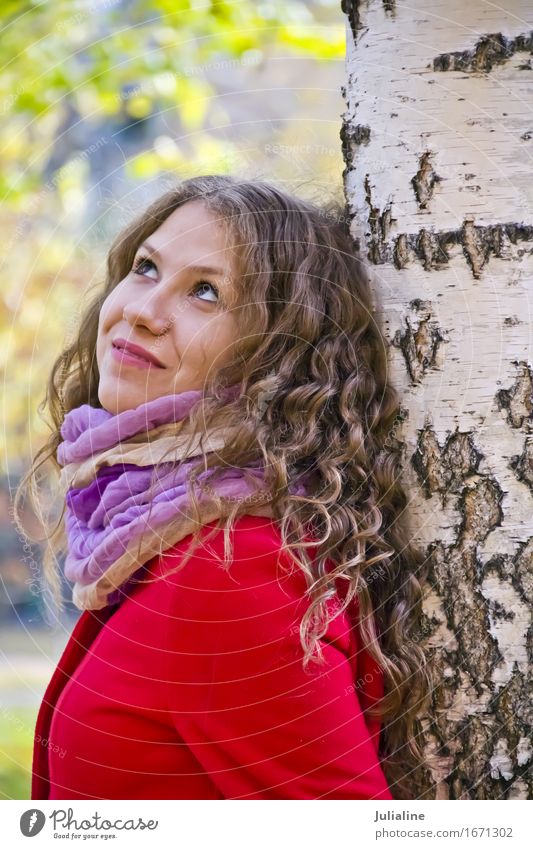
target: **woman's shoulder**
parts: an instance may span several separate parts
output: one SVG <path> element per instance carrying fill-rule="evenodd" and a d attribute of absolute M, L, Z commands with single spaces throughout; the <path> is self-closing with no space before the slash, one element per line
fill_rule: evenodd
<path fill-rule="evenodd" d="M 201 643 L 209 642 L 211 649 L 225 645 L 227 650 L 255 644 L 258 639 L 266 642 L 276 636 L 289 633 L 295 642 L 299 644 L 299 628 L 302 617 L 310 605 L 306 574 L 284 549 L 281 532 L 276 522 L 268 518 L 245 515 L 235 521 L 230 532 L 233 544 L 232 556 L 224 561 L 224 529 L 216 529 L 206 542 L 201 542 L 187 562 L 181 562 L 190 542 L 190 536 L 162 554 L 157 569 L 165 583 L 165 615 L 180 631 L 181 638 L 185 628 L 199 630 Z M 343 613 L 332 621 L 324 639 L 346 652 L 350 642 L 350 625 Z M 328 598 L 327 607 L 333 613 L 337 608 L 338 600 Z M 216 521 L 203 526 L 206 533 L 216 526 Z"/>
<path fill-rule="evenodd" d="M 154 570 L 154 577 L 162 578 L 159 587 L 155 589 L 160 607 L 160 621 L 165 644 L 170 651 L 175 651 L 178 645 L 181 659 L 186 655 L 216 658 L 225 653 L 248 653 L 250 657 L 263 646 L 271 646 L 278 640 L 289 635 L 290 641 L 297 641 L 299 622 L 309 603 L 306 593 L 307 585 L 302 570 L 286 561 L 282 549 L 281 536 L 274 523 L 262 517 L 244 515 L 237 519 L 230 530 L 233 552 L 225 561 L 224 528 L 216 528 L 216 521 L 203 526 L 200 542 L 188 560 L 184 558 L 191 542 L 192 534 L 161 554 Z"/>

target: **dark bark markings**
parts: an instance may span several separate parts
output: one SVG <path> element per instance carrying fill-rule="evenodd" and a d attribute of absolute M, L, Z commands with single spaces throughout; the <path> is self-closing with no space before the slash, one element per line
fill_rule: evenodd
<path fill-rule="evenodd" d="M 364 178 L 365 198 L 369 208 L 368 222 L 370 227 L 369 258 L 376 264 L 382 264 L 391 260 L 391 247 L 387 240 L 393 220 L 391 211 L 392 207 L 392 202 L 388 203 L 383 211 L 372 204 L 372 191 L 369 174 Z"/>
<path fill-rule="evenodd" d="M 352 167 L 354 164 L 358 146 L 369 144 L 371 132 L 369 127 L 365 125 L 360 125 L 352 126 L 347 123 L 343 123 L 340 132 L 341 145 L 344 158 L 347 167 Z"/>
<path fill-rule="evenodd" d="M 496 399 L 499 409 L 506 411 L 509 425 L 513 428 L 521 428 L 527 421 L 533 426 L 533 367 L 525 361 L 513 361 L 513 365 L 517 366 L 519 373 L 513 385 L 508 389 L 499 390 L 497 394 Z"/>
<path fill-rule="evenodd" d="M 476 226 L 471 218 L 466 218 L 461 229 L 437 232 L 422 228 L 418 234 L 401 234 L 395 239 L 392 253 L 395 267 L 401 270 L 411 261 L 419 259 L 425 270 L 438 270 L 449 263 L 449 250 L 452 246 L 460 245 L 474 277 L 479 280 L 483 268 L 492 254 L 502 259 L 508 243 L 515 245 L 519 242 L 533 242 L 533 226 L 513 223 L 503 223 L 494 225 Z M 382 254 L 389 255 L 388 246 L 382 246 Z M 528 250 L 533 253 L 533 247 Z"/>
<path fill-rule="evenodd" d="M 431 156 L 433 155 L 430 151 L 426 151 L 420 158 L 419 163 L 419 169 L 417 173 L 411 180 L 417 201 L 419 205 L 420 209 L 426 209 L 428 203 L 431 199 L 433 195 L 435 183 L 440 182 L 442 179 L 434 170 L 430 161 Z"/>
<path fill-rule="evenodd" d="M 357 43 L 358 33 L 362 26 L 359 10 L 360 4 L 359 0 L 341 0 L 341 10 L 347 15 L 354 41 Z"/>
<path fill-rule="evenodd" d="M 509 38 L 500 33 L 483 35 L 472 49 L 441 54 L 433 60 L 433 70 L 438 71 L 488 72 L 496 65 L 505 64 L 516 52 L 528 52 L 533 54 L 533 32 L 519 35 L 514 38 Z M 519 66 L 521 70 L 531 70 L 531 63 Z"/>
<path fill-rule="evenodd" d="M 445 332 L 441 329 L 433 318 L 432 306 L 430 301 L 415 299 L 409 305 L 414 314 L 405 318 L 406 330 L 397 330 L 391 344 L 402 350 L 412 385 L 420 383 L 428 370 L 437 366 L 437 355 L 440 345 L 447 340 Z"/>
<path fill-rule="evenodd" d="M 505 692 L 514 686 L 522 695 L 521 673 L 515 669 L 509 683 L 497 693 L 490 674 L 503 660 L 497 641 L 491 632 L 491 619 L 514 617 L 513 613 L 487 598 L 481 592 L 482 578 L 495 563 L 483 564 L 478 557 L 478 547 L 492 530 L 501 524 L 503 491 L 496 480 L 478 470 L 483 455 L 475 445 L 473 432 L 457 432 L 449 435 L 441 448 L 432 427 L 421 430 L 412 463 L 427 497 L 439 493 L 444 507 L 451 494 L 457 501 L 456 510 L 462 518 L 455 541 L 449 546 L 439 540 L 428 547 L 430 567 L 428 580 L 441 602 L 448 630 L 454 637 L 455 643 L 430 650 L 438 684 L 433 695 L 433 707 L 428 716 L 428 732 L 436 742 L 438 756 L 446 758 L 452 756 L 450 773 L 446 777 L 450 798 L 494 798 L 491 786 L 477 778 L 479 758 L 489 765 L 495 752 L 496 736 L 503 728 L 510 756 L 508 778 L 494 773 L 491 778 L 501 781 L 502 796 L 523 771 L 512 753 L 518 742 L 518 720 L 515 734 L 507 719 Z M 440 623 L 426 617 L 425 628 L 429 636 Z M 501 563 L 500 577 L 509 582 L 510 574 Z M 461 716 L 462 703 L 471 705 L 465 716 Z M 459 711 L 459 718 L 451 718 L 452 706 Z M 475 762 L 467 753 L 476 752 Z"/>

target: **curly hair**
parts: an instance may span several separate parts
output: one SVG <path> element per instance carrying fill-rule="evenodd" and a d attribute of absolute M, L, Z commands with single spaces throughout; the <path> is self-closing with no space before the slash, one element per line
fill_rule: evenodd
<path fill-rule="evenodd" d="M 241 467 L 260 452 L 284 549 L 305 573 L 310 603 L 299 626 L 305 664 L 321 658 L 319 642 L 331 619 L 349 607 L 357 595 L 362 643 L 383 671 L 384 697 L 368 712 L 383 719 L 379 755 L 394 798 L 412 798 L 408 790 L 426 768 L 420 716 L 430 697 L 431 679 L 419 632 L 427 567 L 421 550 L 413 544 L 406 514 L 407 497 L 400 481 L 400 445 L 394 434 L 403 417 L 398 395 L 388 379 L 387 344 L 380 329 L 369 280 L 351 236 L 344 204 L 335 198 L 320 203 L 296 197 L 266 181 L 248 181 L 225 175 L 204 175 L 181 181 L 153 202 L 115 237 L 107 257 L 107 279 L 81 317 L 77 338 L 55 359 L 40 410 L 48 409 L 53 423 L 50 436 L 17 489 L 15 506 L 28 480 L 33 501 L 38 469 L 50 459 L 58 471 L 57 452 L 61 439 L 60 427 L 67 412 L 84 403 L 102 407 L 98 397 L 99 373 L 95 354 L 100 310 L 107 296 L 130 271 L 138 247 L 179 206 L 198 198 L 221 221 L 238 259 L 235 315 L 241 332 L 236 357 L 210 376 L 201 405 L 189 414 L 195 432 L 215 423 L 239 428 L 236 438 L 212 455 L 203 454 L 190 479 L 191 502 L 198 511 L 194 484 L 198 473 L 209 469 L 214 478 L 227 465 Z M 60 605 L 60 583 L 55 557 L 66 541 L 61 519 L 47 539 L 52 543 L 43 560 L 44 577 Z M 312 470 L 317 484 L 305 497 L 289 494 L 289 483 Z M 224 527 L 227 552 L 227 533 L 236 517 L 250 512 L 247 503 L 235 503 L 230 516 L 219 520 L 213 531 Z M 345 582 L 345 598 L 333 616 L 326 602 L 336 594 L 339 580 Z M 242 393 L 228 404 L 223 390 L 239 380 Z M 307 556 L 309 533 L 316 542 L 315 558 Z M 200 530 L 192 536 L 193 546 L 199 542 Z"/>

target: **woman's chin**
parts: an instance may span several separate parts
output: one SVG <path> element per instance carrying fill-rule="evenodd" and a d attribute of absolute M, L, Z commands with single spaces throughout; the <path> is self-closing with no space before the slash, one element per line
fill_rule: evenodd
<path fill-rule="evenodd" d="M 134 408 L 160 395 L 158 391 L 151 394 L 147 391 L 148 387 L 143 385 L 141 381 L 136 381 L 134 385 L 132 380 L 125 377 L 111 380 L 100 379 L 98 394 L 100 403 L 104 409 L 115 415 L 126 410 Z"/>

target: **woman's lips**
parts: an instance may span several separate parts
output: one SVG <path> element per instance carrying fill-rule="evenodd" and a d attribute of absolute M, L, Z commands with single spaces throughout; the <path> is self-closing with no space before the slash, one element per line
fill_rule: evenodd
<path fill-rule="evenodd" d="M 155 364 L 128 351 L 112 346 L 112 357 L 123 366 L 128 365 L 135 366 L 139 368 L 158 368 Z"/>

